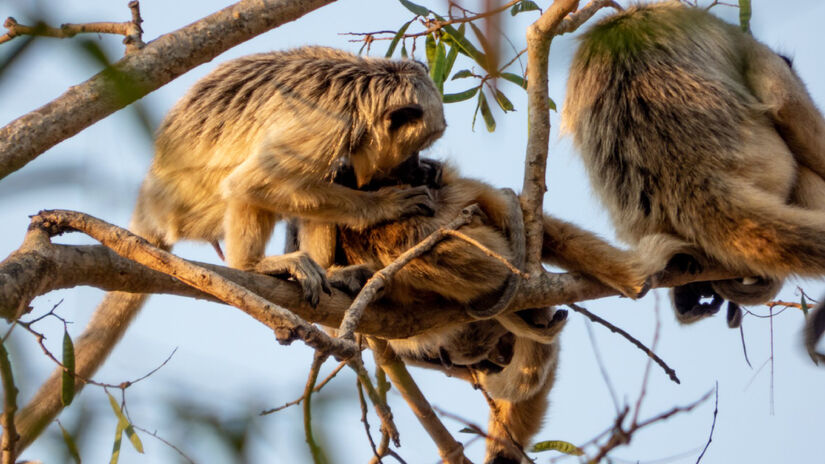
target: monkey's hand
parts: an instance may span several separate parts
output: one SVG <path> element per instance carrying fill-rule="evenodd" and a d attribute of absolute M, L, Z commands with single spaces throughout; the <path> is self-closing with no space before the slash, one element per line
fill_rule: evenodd
<path fill-rule="evenodd" d="M 300 251 L 278 256 L 268 256 L 261 260 L 254 268 L 254 272 L 280 277 L 292 277 L 301 285 L 305 300 L 314 308 L 318 306 L 321 291 L 332 294 L 326 276 L 326 271 L 305 253 Z"/>
<path fill-rule="evenodd" d="M 383 220 L 393 220 L 404 217 L 415 216 L 432 216 L 435 212 L 436 205 L 429 188 L 426 186 L 411 187 L 407 186 L 391 186 L 382 188 L 375 192 L 378 197 L 380 214 Z"/>
<path fill-rule="evenodd" d="M 327 272 L 327 278 L 331 286 L 346 293 L 351 296 L 356 296 L 366 283 L 369 278 L 374 274 L 374 270 L 369 265 L 363 264 L 357 264 L 344 267 L 333 266 Z"/>

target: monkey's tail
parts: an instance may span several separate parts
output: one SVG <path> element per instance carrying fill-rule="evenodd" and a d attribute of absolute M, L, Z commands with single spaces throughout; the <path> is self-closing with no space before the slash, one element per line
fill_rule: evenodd
<path fill-rule="evenodd" d="M 85 384 L 84 379 L 90 379 L 106 359 L 146 300 L 149 295 L 123 292 L 108 292 L 98 306 L 82 335 L 75 342 L 75 391 L 79 392 Z M 15 420 L 19 437 L 15 450 L 18 453 L 25 449 L 54 419 L 64 407 L 61 401 L 61 393 L 63 369 L 58 367 L 43 384 L 27 405 L 18 412 Z M 142 236 L 158 247 L 168 251 L 172 248 L 159 237 L 141 233 L 134 218 L 130 229 Z"/>
<path fill-rule="evenodd" d="M 694 239 L 707 254 L 735 272 L 770 278 L 781 279 L 790 275 L 825 277 L 825 213 L 818 211 L 785 204 L 777 197 L 748 186 L 740 186 L 725 198 L 717 197 L 703 215 L 694 219 Z"/>

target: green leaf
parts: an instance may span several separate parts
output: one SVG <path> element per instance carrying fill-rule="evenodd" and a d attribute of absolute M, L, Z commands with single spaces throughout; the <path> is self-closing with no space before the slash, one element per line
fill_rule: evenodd
<path fill-rule="evenodd" d="M 505 72 L 501 73 L 500 77 L 515 84 L 520 86 L 525 89 L 527 88 L 527 81 L 523 77 L 513 73 Z"/>
<path fill-rule="evenodd" d="M 479 435 L 483 436 L 483 433 L 476 429 L 468 427 L 465 427 L 458 431 L 461 433 L 472 434 Z"/>
<path fill-rule="evenodd" d="M 64 329 L 64 333 L 62 351 L 62 362 L 65 368 L 62 373 L 61 398 L 61 402 L 64 407 L 70 405 L 73 400 L 75 393 L 75 361 L 74 346 L 68 331 Z"/>
<path fill-rule="evenodd" d="M 443 103 L 454 103 L 464 101 L 469 99 L 473 97 L 478 91 L 480 87 L 474 87 L 459 93 L 445 94 L 443 96 Z"/>
<path fill-rule="evenodd" d="M 552 98 L 548 98 L 548 106 L 551 111 L 557 112 L 557 108 L 556 104 Z"/>
<path fill-rule="evenodd" d="M 430 13 L 429 9 L 425 7 L 412 2 L 408 0 L 399 0 L 401 4 L 405 7 L 410 11 L 419 16 L 426 16 Z"/>
<path fill-rule="evenodd" d="M 496 89 L 495 92 L 496 101 L 501 109 L 505 112 L 512 111 L 516 111 L 512 103 L 500 90 Z"/>
<path fill-rule="evenodd" d="M 803 312 L 806 318 L 807 318 L 809 310 L 809 306 L 808 305 L 804 293 L 801 297 L 801 301 L 800 306 L 801 304 L 801 309 Z"/>
<path fill-rule="evenodd" d="M 470 25 L 479 41 L 485 53 L 483 55 L 483 60 L 476 59 L 477 63 L 491 75 L 498 76 L 498 71 L 492 68 L 498 64 L 496 63 L 489 63 L 488 58 L 493 55 L 492 47 L 482 32 L 474 23 L 470 22 Z"/>
<path fill-rule="evenodd" d="M 442 26 L 442 31 L 447 36 L 443 38 L 449 44 L 459 47 L 459 52 L 469 57 L 481 65 L 482 63 L 486 63 L 486 56 L 475 47 L 475 46 L 465 38 L 463 26 L 458 30 L 447 24 Z M 444 21 L 443 17 L 436 15 L 437 20 Z"/>
<path fill-rule="evenodd" d="M 408 52 L 404 43 L 402 43 L 402 45 L 401 54 L 402 58 L 408 58 Z"/>
<path fill-rule="evenodd" d="M 393 38 L 391 42 L 387 52 L 385 55 L 386 58 L 390 58 L 394 52 L 395 48 L 396 48 L 399 41 L 406 31 L 412 22 L 412 20 L 402 25 L 402 26 Z"/>
<path fill-rule="evenodd" d="M 479 107 L 486 126 L 488 132 L 494 132 L 496 125 L 495 121 L 488 103 L 483 91 L 479 93 Z"/>
<path fill-rule="evenodd" d="M 463 78 L 472 77 L 473 73 L 469 70 L 468 69 L 464 69 L 455 73 L 451 79 L 452 80 Z"/>
<path fill-rule="evenodd" d="M 518 3 L 513 6 L 510 11 L 511 15 L 514 16 L 522 12 L 540 10 L 537 4 L 530 0 L 526 0 Z"/>
<path fill-rule="evenodd" d="M 125 415 L 114 397 L 107 391 L 107 394 L 112 408 L 119 421 L 118 428 L 122 427 L 121 432 L 125 431 L 135 450 L 142 454 L 144 452 L 142 443 L 128 419 Z"/>
<path fill-rule="evenodd" d="M 443 41 L 439 41 L 437 45 L 434 62 L 430 70 L 430 74 L 432 79 L 441 93 L 443 94 L 443 83 L 445 79 L 444 70 L 446 67 L 446 50 Z"/>
<path fill-rule="evenodd" d="M 66 445 L 70 455 L 77 464 L 81 464 L 81 460 L 77 446 L 73 438 L 68 431 L 64 428 L 60 422 L 58 422 L 58 426 L 60 427 L 63 439 Z"/>
<path fill-rule="evenodd" d="M 580 448 L 566 441 L 553 440 L 551 441 L 544 441 L 536 443 L 530 450 L 532 452 L 539 452 L 550 451 L 552 450 L 561 452 L 565 454 L 576 456 L 581 456 L 585 454 Z"/>
<path fill-rule="evenodd" d="M 446 81 L 453 67 L 457 57 L 458 53 L 458 47 L 454 45 L 451 45 L 447 54 L 445 62 L 445 66 L 442 78 L 442 82 Z M 459 30 L 463 33 L 462 29 L 465 25 L 463 23 Z"/>
<path fill-rule="evenodd" d="M 429 68 L 432 69 L 433 67 L 433 63 L 436 57 L 436 41 L 433 33 L 426 35 L 425 44 L 425 49 L 427 61 Z"/>
<path fill-rule="evenodd" d="M 118 463 L 122 440 L 122 436 L 124 428 L 121 422 L 118 422 L 116 429 L 115 439 L 113 443 L 113 447 L 112 454 L 110 460 L 110 464 L 116 464 Z"/>
<path fill-rule="evenodd" d="M 750 33 L 750 22 L 752 10 L 751 9 L 751 0 L 739 0 L 739 5 L 740 13 L 739 11 L 740 27 L 743 32 Z"/>

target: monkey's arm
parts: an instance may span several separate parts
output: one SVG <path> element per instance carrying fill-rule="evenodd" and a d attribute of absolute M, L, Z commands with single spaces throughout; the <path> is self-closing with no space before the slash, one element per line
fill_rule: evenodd
<path fill-rule="evenodd" d="M 744 78 L 757 99 L 768 107 L 768 114 L 799 163 L 816 173 L 820 178 L 825 179 L 825 120 L 808 93 L 804 85 L 786 61 L 767 47 L 753 40 L 748 56 L 748 65 Z"/>
<path fill-rule="evenodd" d="M 292 216 L 344 225 L 359 230 L 383 221 L 396 219 L 405 215 L 431 215 L 435 207 L 427 186 L 411 187 L 388 187 L 373 191 L 362 191 L 335 184 L 324 179 L 321 175 L 311 176 L 296 170 L 289 161 L 290 154 L 270 154 L 266 156 L 252 156 L 232 171 L 223 183 L 222 195 L 228 201 L 248 204 L 284 216 Z M 291 154 L 296 157 L 302 155 Z"/>

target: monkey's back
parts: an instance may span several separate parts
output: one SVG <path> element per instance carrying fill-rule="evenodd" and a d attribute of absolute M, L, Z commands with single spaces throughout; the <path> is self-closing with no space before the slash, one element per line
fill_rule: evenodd
<path fill-rule="evenodd" d="M 700 214 L 713 214 L 719 199 L 725 197 L 732 185 L 731 179 L 745 179 L 767 189 L 788 190 L 793 176 L 793 162 L 774 155 L 788 150 L 763 112 L 765 108 L 752 94 L 746 83 L 747 51 L 755 42 L 735 27 L 727 24 L 702 9 L 684 7 L 674 1 L 660 4 L 637 6 L 603 20 L 583 35 L 572 65 L 563 117 L 566 130 L 573 133 L 575 143 L 580 150 L 594 187 L 611 213 L 621 238 L 632 242 L 647 234 L 690 230 L 690 218 Z"/>
<path fill-rule="evenodd" d="M 145 205 L 151 226 L 175 240 L 182 238 L 219 238 L 224 209 L 221 182 L 240 164 L 252 158 L 265 169 L 276 169 L 287 177 L 320 181 L 330 177 L 339 163 L 345 162 L 352 151 L 371 142 L 366 135 L 388 106 L 415 103 L 422 93 L 421 86 L 432 85 L 432 94 L 438 94 L 423 66 L 418 62 L 359 57 L 343 51 L 322 47 L 305 47 L 297 49 L 249 55 L 224 63 L 196 83 L 168 114 L 157 131 L 153 163 L 141 192 L 138 209 Z"/>

